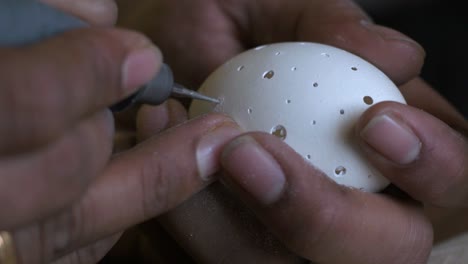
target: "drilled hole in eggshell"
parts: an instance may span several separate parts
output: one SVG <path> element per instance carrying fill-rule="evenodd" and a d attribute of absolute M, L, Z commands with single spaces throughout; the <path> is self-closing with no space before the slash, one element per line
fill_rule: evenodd
<path fill-rule="evenodd" d="M 279 51 L 275 53 L 276 56 L 281 55 L 281 52 Z"/>
<path fill-rule="evenodd" d="M 352 67 L 351 70 L 356 71 L 358 70 L 357 67 Z"/>
<path fill-rule="evenodd" d="M 237 69 L 237 71 L 241 71 L 246 67 L 244 66 L 239 66 Z"/>
<path fill-rule="evenodd" d="M 347 169 L 343 166 L 338 166 L 335 170 L 335 175 L 339 177 L 343 176 L 347 173 Z"/>
<path fill-rule="evenodd" d="M 364 103 L 368 105 L 372 105 L 374 103 L 373 98 L 369 96 L 365 96 L 363 99 Z"/>
<path fill-rule="evenodd" d="M 292 66 L 291 71 L 296 71 L 297 69 L 297 67 L 293 67 Z"/>
<path fill-rule="evenodd" d="M 248 108 L 247 111 L 248 114 L 252 114 L 253 111 L 252 108 Z"/>
<path fill-rule="evenodd" d="M 340 112 L 341 115 L 344 115 L 345 114 L 345 110 L 343 109 L 341 109 Z"/>
<path fill-rule="evenodd" d="M 271 131 L 271 134 L 283 140 L 285 140 L 287 136 L 287 131 L 285 127 L 281 125 L 276 125 L 278 126 L 273 127 Z"/>
<path fill-rule="evenodd" d="M 272 71 L 265 72 L 263 76 L 264 79 L 271 79 L 273 78 L 275 74 L 274 71 L 270 70 Z"/>
<path fill-rule="evenodd" d="M 311 121 L 312 126 L 313 125 L 316 125 L 317 124 L 316 120 L 315 120 Z"/>
<path fill-rule="evenodd" d="M 316 81 L 313 85 L 313 87 L 318 87 L 319 85 Z"/>
<path fill-rule="evenodd" d="M 287 101 L 286 99 L 286 103 L 289 104 L 292 102 L 289 98 Z"/>
<path fill-rule="evenodd" d="M 326 53 L 321 53 L 321 57 L 322 56 L 329 58 L 330 56 L 330 54 Z"/>
<path fill-rule="evenodd" d="M 312 158 L 311 155 L 307 155 L 306 158 L 309 160 Z"/>

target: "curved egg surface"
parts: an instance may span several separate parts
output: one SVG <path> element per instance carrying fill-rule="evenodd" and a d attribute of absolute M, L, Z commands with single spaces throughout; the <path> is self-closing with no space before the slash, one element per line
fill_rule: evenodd
<path fill-rule="evenodd" d="M 225 113 L 229 115 L 242 127 L 247 131 L 262 131 L 270 133 L 282 139 L 308 161 L 338 183 L 370 192 L 380 191 L 390 183 L 365 159 L 359 147 L 353 130 L 356 122 L 363 112 L 371 106 L 382 101 L 395 101 L 405 104 L 405 100 L 397 87 L 386 75 L 374 66 L 361 58 L 346 51 L 331 46 L 315 43 L 291 42 L 273 44 L 259 47 L 243 52 L 228 61 L 213 72 L 200 87 L 199 92 L 220 100 L 219 104 L 200 101 L 193 101 L 188 113 L 192 117 L 212 111 Z"/>

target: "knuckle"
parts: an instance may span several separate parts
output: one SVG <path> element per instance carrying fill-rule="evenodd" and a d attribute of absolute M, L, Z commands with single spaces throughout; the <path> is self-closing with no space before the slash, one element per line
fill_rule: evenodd
<path fill-rule="evenodd" d="M 20 263 L 49 263 L 59 256 L 64 254 L 71 249 L 74 240 L 81 232 L 81 227 L 79 224 L 81 221 L 81 215 L 73 215 L 68 212 L 66 212 L 43 221 L 39 221 L 31 225 L 16 231 L 14 235 L 15 237 L 17 255 Z"/>
<path fill-rule="evenodd" d="M 422 219 L 413 217 L 413 218 L 409 220 L 408 230 L 405 234 L 405 237 L 402 238 L 402 243 L 399 243 L 400 248 L 397 250 L 400 252 L 411 252 L 411 254 L 399 254 L 403 259 L 397 263 L 425 263 L 428 258 L 432 248 L 434 235 L 432 226 L 430 222 L 426 219 Z"/>
<path fill-rule="evenodd" d="M 38 162 L 39 170 L 42 173 L 44 182 L 50 183 L 47 188 L 56 193 L 60 194 L 64 202 L 73 200 L 80 196 L 85 189 L 98 172 L 106 163 L 111 154 L 112 148 L 112 139 L 107 137 L 109 133 L 103 131 L 106 123 L 98 120 L 96 125 L 95 120 L 91 120 L 87 124 L 83 124 L 75 130 L 65 136 L 56 143 L 50 146 L 50 150 L 43 155 Z"/>
<path fill-rule="evenodd" d="M 71 37 L 79 37 L 78 45 L 74 48 L 76 53 L 80 54 L 80 59 L 85 67 L 79 67 L 81 78 L 79 84 L 89 88 L 83 89 L 77 86 L 74 90 L 76 94 L 73 98 L 80 98 L 81 103 L 86 102 L 92 106 L 102 106 L 109 103 L 109 99 L 114 99 L 119 98 L 126 93 L 122 86 L 120 64 L 126 52 L 122 45 L 108 45 L 116 42 L 117 38 L 113 36 L 114 32 L 100 29 L 86 29 L 81 35 L 75 34 Z"/>
<path fill-rule="evenodd" d="M 465 203 L 467 199 L 466 188 L 468 184 L 468 174 L 466 161 L 463 159 L 463 155 L 454 154 L 441 168 L 436 168 L 437 174 L 429 174 L 433 180 L 429 183 L 421 185 L 429 187 L 425 191 L 425 199 L 434 205 L 446 207 L 447 206 L 456 206 Z M 441 164 L 441 162 L 434 162 L 434 164 Z M 439 177 L 443 175 L 445 177 Z"/>
<path fill-rule="evenodd" d="M 450 183 L 444 182 L 436 182 L 438 183 L 431 184 L 427 190 L 425 195 L 426 197 L 422 200 L 426 200 L 435 205 L 440 206 L 445 206 L 447 202 L 447 198 L 451 196 L 452 194 L 452 187 Z"/>
<path fill-rule="evenodd" d="M 19 229 L 13 233 L 15 245 L 17 259 L 19 263 L 46 263 L 51 260 L 47 260 L 48 252 L 48 245 L 44 242 L 47 241 L 46 236 L 44 236 L 44 224 L 35 224 L 25 228 Z"/>
<path fill-rule="evenodd" d="M 63 126 L 63 120 L 61 118 L 63 112 L 67 110 L 66 103 L 60 93 L 54 92 L 50 87 L 54 85 L 49 82 L 39 80 L 31 87 L 32 84 L 22 83 L 9 85 L 7 82 L 4 90 L 9 90 L 3 92 L 1 101 L 3 112 L 1 115 L 3 121 L 6 125 L 1 128 L 12 141 L 18 138 L 23 139 L 27 142 L 47 141 L 56 136 Z"/>
<path fill-rule="evenodd" d="M 76 188 L 80 189 L 83 187 L 84 177 L 73 177 L 80 172 L 84 172 L 88 166 L 87 161 L 89 159 L 88 155 L 83 154 L 81 142 L 72 138 L 65 138 L 56 144 L 51 146 L 51 150 L 43 156 L 43 158 L 40 162 L 41 172 L 43 173 L 45 182 L 51 183 L 50 187 L 55 187 L 59 191 L 65 193 L 73 193 Z M 62 165 L 57 166 L 58 163 Z"/>
<path fill-rule="evenodd" d="M 85 214 L 81 207 L 76 207 L 61 214 L 44 223 L 45 240 L 46 238 L 45 245 L 50 245 L 46 253 L 51 259 L 55 259 L 68 253 L 79 245 L 76 244 L 81 240 L 83 234 L 88 233 L 84 229 L 84 221 L 90 219 L 84 219 L 85 215 L 89 216 L 90 214 Z"/>
<path fill-rule="evenodd" d="M 94 6 L 91 8 L 89 16 L 89 21 L 90 21 L 98 25 L 107 26 L 111 26 L 116 23 L 118 14 L 118 10 L 117 5 L 115 1 L 109 0 L 106 0 L 102 1 L 92 1 Z"/>
<path fill-rule="evenodd" d="M 325 244 L 326 241 L 332 234 L 341 224 L 340 221 L 341 217 L 339 216 L 340 212 L 339 208 L 337 206 L 328 204 L 328 205 L 323 207 L 318 213 L 314 215 L 314 219 L 312 219 L 312 223 L 313 227 L 309 232 L 309 236 L 313 238 L 313 239 L 307 249 L 310 252 L 316 252 L 317 250 L 321 250 L 321 245 Z M 302 241 L 302 245 L 304 245 L 304 241 Z M 301 241 L 298 241 L 300 246 Z M 307 226 L 303 227 L 307 229 Z"/>
<path fill-rule="evenodd" d="M 292 249 L 300 254 L 304 254 L 307 256 L 320 255 L 320 251 L 327 247 L 327 242 L 333 235 L 332 233 L 342 225 L 338 203 L 331 202 L 329 203 L 321 203 L 312 210 L 315 212 L 311 217 L 307 219 L 300 220 L 300 223 L 296 223 L 288 230 L 286 240 Z"/>
<path fill-rule="evenodd" d="M 149 159 L 145 163 L 141 170 L 140 175 L 141 181 L 140 179 L 142 194 L 142 212 L 144 219 L 148 219 L 166 211 L 169 208 L 172 183 L 170 175 L 166 168 L 165 164 L 170 164 L 171 160 L 160 153 L 153 153 Z"/>

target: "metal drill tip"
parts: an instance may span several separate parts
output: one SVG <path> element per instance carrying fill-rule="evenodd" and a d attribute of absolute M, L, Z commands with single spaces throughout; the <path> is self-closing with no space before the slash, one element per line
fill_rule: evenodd
<path fill-rule="evenodd" d="M 206 101 L 218 104 L 221 102 L 219 100 L 202 94 L 186 88 L 176 83 L 175 83 L 172 89 L 172 94 L 173 96 L 186 97 L 193 99 Z"/>

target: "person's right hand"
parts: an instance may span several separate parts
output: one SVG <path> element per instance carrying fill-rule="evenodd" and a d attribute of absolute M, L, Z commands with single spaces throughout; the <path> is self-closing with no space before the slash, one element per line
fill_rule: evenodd
<path fill-rule="evenodd" d="M 90 28 L 71 31 L 28 47 L 0 47 L 0 210 L 0 230 L 12 233 L 19 263 L 48 263 L 56 260 L 67 261 L 97 262 L 114 244 L 123 230 L 173 208 L 206 185 L 208 181 L 205 177 L 215 171 L 221 145 L 238 133 L 238 128 L 232 120 L 224 116 L 210 115 L 193 121 L 144 142 L 134 149 L 112 156 L 114 129 L 113 117 L 107 107 L 129 95 L 142 85 L 154 77 L 160 68 L 162 57 L 158 49 L 144 36 L 135 32 L 108 28 Z"/>

